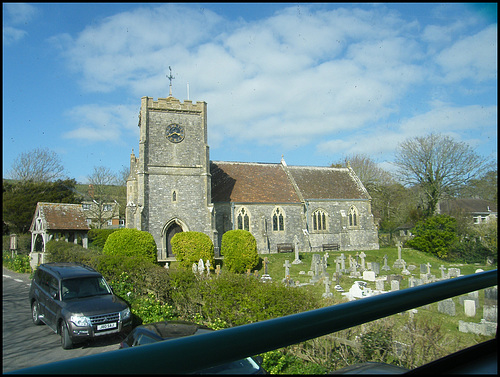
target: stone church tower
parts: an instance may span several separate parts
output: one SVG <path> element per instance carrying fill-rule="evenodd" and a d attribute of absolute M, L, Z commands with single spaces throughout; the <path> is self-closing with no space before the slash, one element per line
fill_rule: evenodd
<path fill-rule="evenodd" d="M 166 98 L 159 98 L 156 102 L 150 97 L 142 97 L 139 118 L 140 137 L 138 159 L 132 151 L 130 163 L 130 174 L 127 185 L 126 227 L 150 232 L 156 241 L 158 249 L 158 260 L 163 261 L 173 257 L 169 241 L 176 233 L 184 231 L 196 231 L 206 233 L 214 242 L 217 238 L 213 207 L 211 203 L 211 185 L 209 151 L 207 140 L 207 106 L 205 102 L 193 103 L 187 99 L 182 103 L 171 95 Z"/>

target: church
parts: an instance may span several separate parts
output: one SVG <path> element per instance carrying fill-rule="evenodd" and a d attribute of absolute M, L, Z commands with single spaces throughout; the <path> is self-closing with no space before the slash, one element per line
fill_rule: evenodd
<path fill-rule="evenodd" d="M 350 251 L 379 249 L 378 234 L 371 211 L 371 199 L 366 189 L 351 168 L 288 166 L 283 158 L 279 163 L 256 163 L 211 161 L 207 141 L 207 106 L 205 102 L 180 101 L 172 96 L 171 91 L 169 97 L 156 100 L 150 97 L 142 97 L 139 118 L 140 137 L 138 158 L 133 151 L 130 157 L 130 173 L 127 183 L 126 227 L 146 231 L 152 234 L 158 247 L 158 262 L 176 260 L 169 241 L 178 232 L 196 231 L 204 233 L 212 239 L 216 256 L 219 256 L 222 235 L 229 230 L 242 229 L 250 231 L 256 240 L 259 253 L 272 253 L 296 250 L 303 252 L 330 250 Z"/>

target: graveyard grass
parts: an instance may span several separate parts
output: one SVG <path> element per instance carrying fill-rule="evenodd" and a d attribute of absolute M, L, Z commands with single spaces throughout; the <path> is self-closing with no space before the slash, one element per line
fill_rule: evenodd
<path fill-rule="evenodd" d="M 458 328 L 459 321 L 480 323 L 483 316 L 484 290 L 479 290 L 479 307 L 476 311 L 475 317 L 467 317 L 464 312 L 464 308 L 459 301 L 459 297 L 453 297 L 457 314 L 452 316 L 439 312 L 437 302 L 422 307 L 416 308 L 418 312 L 412 315 L 421 325 L 429 329 L 434 329 L 434 336 L 440 339 L 436 350 L 434 355 L 422 356 L 422 360 L 415 360 L 413 367 L 426 363 L 443 356 L 484 341 L 493 337 L 460 332 Z M 402 248 L 402 259 L 406 261 L 407 265 L 415 265 L 416 269 L 411 272 L 415 277 L 420 278 L 420 264 L 431 264 L 430 273 L 438 278 L 442 277 L 440 267 L 442 264 L 448 272 L 449 267 L 459 268 L 462 275 L 473 274 L 479 267 L 485 271 L 495 269 L 497 265 L 457 264 L 443 261 L 435 256 L 411 249 Z M 398 328 L 402 330 L 399 335 L 403 343 L 408 336 L 402 329 L 407 329 L 410 314 L 407 312 L 398 314 L 334 334 L 339 337 L 362 333 L 371 324 L 382 327 L 389 324 L 394 329 Z M 332 283 L 330 289 L 333 294 L 333 298 L 323 299 L 324 306 L 332 305 L 347 302 L 347 298 L 334 289 L 336 282 L 334 275 L 336 268 L 335 259 L 343 253 L 346 258 L 346 268 L 349 255 L 354 257 L 357 252 L 335 251 L 330 250 L 327 269 Z M 383 258 L 387 254 L 387 264 L 391 269 L 380 273 L 378 276 L 396 274 L 401 275 L 401 269 L 393 269 L 392 265 L 398 257 L 397 248 L 383 248 L 379 250 L 365 250 L 365 263 L 376 262 L 383 266 Z M 261 259 L 268 258 L 268 272 L 274 281 L 281 281 L 285 276 L 285 263 L 287 259 L 290 263 L 296 258 L 294 253 L 260 254 Z M 308 283 L 311 278 L 307 273 L 310 269 L 313 254 L 319 254 L 322 258 L 326 252 L 314 252 L 298 253 L 302 264 L 291 264 L 290 271 L 290 280 L 301 283 Z M 340 279 L 340 284 L 347 293 L 355 280 L 364 280 L 360 277 L 353 279 L 344 274 Z M 321 279 L 315 284 L 292 289 L 310 289 L 316 291 L 320 295 L 325 292 L 325 285 Z M 405 289 L 409 286 L 408 277 L 403 275 L 403 279 L 400 284 L 400 289 Z M 375 291 L 375 282 L 367 282 L 367 286 Z M 386 281 L 384 291 L 390 291 L 390 285 Z M 261 276 L 264 272 L 264 267 L 257 271 Z M 306 274 L 299 274 L 302 270 Z"/>

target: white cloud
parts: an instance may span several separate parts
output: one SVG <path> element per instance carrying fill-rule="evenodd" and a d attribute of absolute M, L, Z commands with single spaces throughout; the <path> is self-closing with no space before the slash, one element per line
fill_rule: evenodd
<path fill-rule="evenodd" d="M 22 39 L 28 34 L 27 31 L 17 27 L 13 27 L 12 25 L 22 24 L 23 26 L 33 19 L 38 12 L 34 6 L 23 3 L 6 3 L 2 5 L 7 16 L 4 20 L 3 29 L 3 42 L 6 46 L 12 44 Z"/>
<path fill-rule="evenodd" d="M 447 82 L 455 82 L 470 79 L 479 82 L 491 79 L 495 79 L 497 75 L 497 25 L 492 25 L 474 35 L 463 38 L 441 52 L 435 59 L 440 66 L 444 75 L 443 81 Z"/>
<path fill-rule="evenodd" d="M 470 36 L 463 36 L 469 24 L 458 21 L 422 27 L 416 22 L 409 22 L 383 6 L 367 10 L 339 8 L 331 11 L 317 11 L 306 6 L 287 8 L 266 19 L 253 22 L 230 22 L 209 11 L 169 4 L 160 6 L 143 7 L 109 17 L 73 36 L 61 34 L 51 41 L 60 46 L 68 63 L 81 78 L 83 89 L 92 92 L 123 91 L 136 101 L 140 96 L 165 97 L 168 92 L 167 67 L 172 65 L 174 77 L 174 96 L 182 100 L 186 91 L 186 82 L 190 82 L 190 99 L 207 101 L 208 107 L 209 137 L 213 147 L 225 143 L 296 147 L 316 143 L 318 153 L 331 155 L 332 151 L 345 153 L 370 153 L 382 155 L 392 152 L 397 144 L 408 137 L 433 131 L 457 130 L 459 136 L 481 123 L 485 128 L 494 126 L 497 107 L 463 106 L 452 103 L 456 88 L 448 85 L 466 79 L 482 81 L 496 77 L 496 25 Z M 124 131 L 137 127 L 137 105 L 119 115 L 115 106 L 93 106 L 74 109 L 72 113 L 78 115 L 74 130 L 67 133 L 66 137 L 94 140 L 121 139 Z M 432 109 L 415 107 L 415 114 L 401 113 L 400 103 L 406 98 L 414 98 Z M 441 52 L 435 58 L 432 51 Z M 399 124 L 393 118 L 403 118 Z M 445 73 L 436 72 L 436 66 Z"/>
<path fill-rule="evenodd" d="M 3 43 L 7 45 L 14 43 L 20 40 L 27 35 L 26 31 L 8 26 L 4 26 L 3 29 Z"/>
<path fill-rule="evenodd" d="M 13 24 L 24 24 L 32 20 L 38 12 L 37 8 L 29 4 L 23 3 L 4 3 L 3 7 L 8 17 L 9 22 Z"/>
<path fill-rule="evenodd" d="M 110 141 L 114 143 L 122 143 L 125 134 L 136 132 L 138 137 L 138 116 L 137 109 L 132 106 L 128 107 L 120 105 L 112 105 L 108 106 L 96 105 L 83 105 L 74 108 L 66 112 L 66 117 L 70 119 L 75 126 L 73 130 L 63 133 L 63 137 L 69 139 L 74 139 L 83 140 L 89 142 L 97 142 Z"/>

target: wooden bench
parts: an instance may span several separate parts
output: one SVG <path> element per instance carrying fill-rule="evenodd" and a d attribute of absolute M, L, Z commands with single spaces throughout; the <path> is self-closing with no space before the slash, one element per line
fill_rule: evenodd
<path fill-rule="evenodd" d="M 277 246 L 277 252 L 280 253 L 290 252 L 294 252 L 294 247 L 292 243 L 278 243 Z"/>
<path fill-rule="evenodd" d="M 340 250 L 340 248 L 339 244 L 323 244 L 323 251 L 327 251 Z"/>

